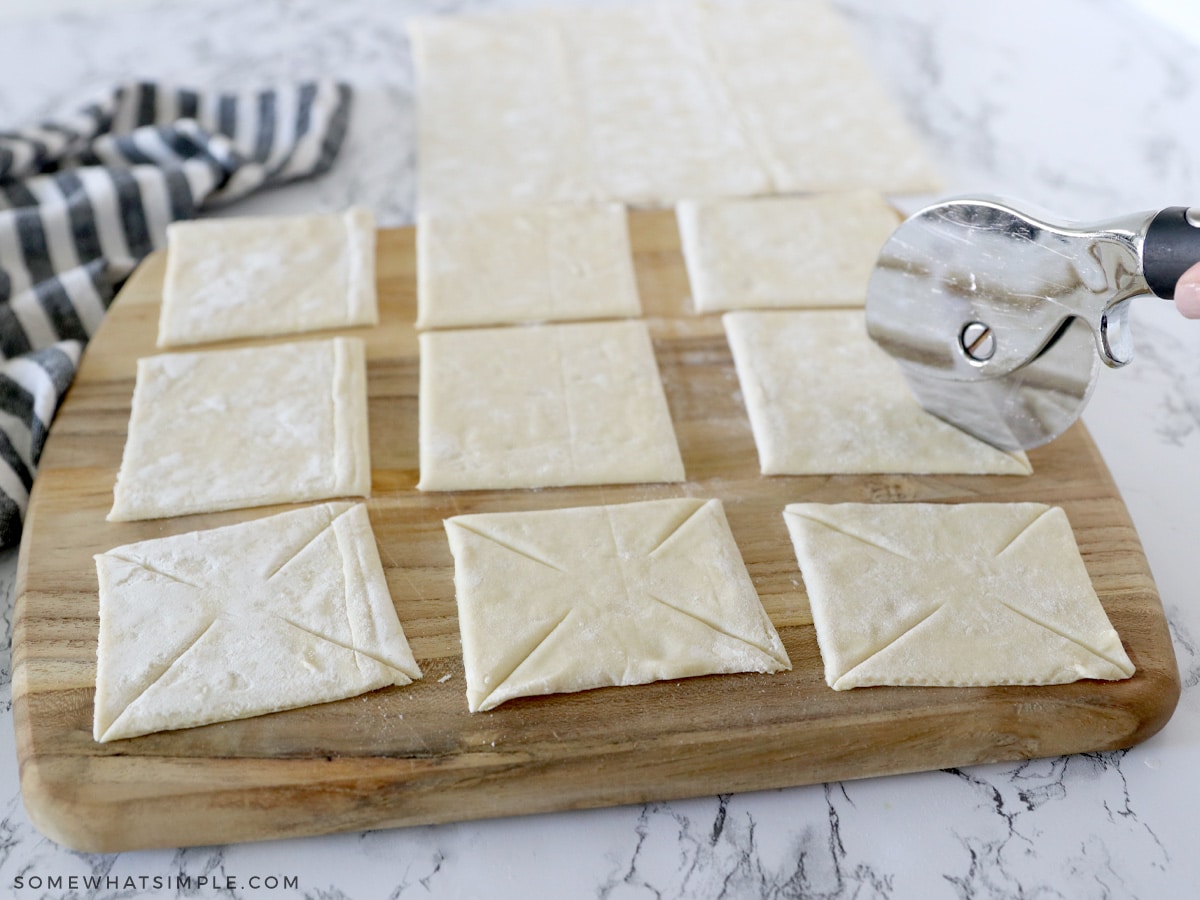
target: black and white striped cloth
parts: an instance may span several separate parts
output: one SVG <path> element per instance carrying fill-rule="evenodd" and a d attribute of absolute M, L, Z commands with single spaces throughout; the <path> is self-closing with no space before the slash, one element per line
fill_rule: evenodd
<path fill-rule="evenodd" d="M 318 174 L 330 167 L 345 137 L 352 94 L 346 84 L 312 82 L 276 89 L 234 93 L 205 93 L 148 83 L 124 85 L 67 117 L 15 131 L 0 131 L 0 547 L 17 543 L 36 468 L 51 420 L 73 378 L 83 346 L 98 327 L 119 286 L 146 254 L 164 245 L 167 223 L 194 216 L 203 207 L 230 202 L 259 188 Z"/>

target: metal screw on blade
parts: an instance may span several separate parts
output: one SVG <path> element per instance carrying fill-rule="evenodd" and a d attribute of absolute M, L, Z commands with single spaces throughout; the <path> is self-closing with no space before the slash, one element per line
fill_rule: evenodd
<path fill-rule="evenodd" d="M 1193 227 L 1200 228 L 1200 208 L 1194 207 L 1186 209 L 1185 216 L 1186 222 Z"/>
<path fill-rule="evenodd" d="M 989 326 L 982 322 L 974 321 L 966 324 L 960 333 L 959 339 L 961 348 L 969 360 L 976 363 L 984 363 L 994 355 L 996 347 L 994 334 Z"/>

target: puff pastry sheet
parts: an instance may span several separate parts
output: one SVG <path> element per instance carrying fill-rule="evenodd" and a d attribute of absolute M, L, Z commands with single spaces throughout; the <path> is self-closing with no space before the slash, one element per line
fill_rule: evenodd
<path fill-rule="evenodd" d="M 97 556 L 100 622 L 94 724 L 94 739 L 104 741 L 246 717 L 348 697 L 393 684 L 404 685 L 421 676 L 393 606 L 364 504 L 332 503 L 297 510 L 241 524 L 125 545 Z"/>
<path fill-rule="evenodd" d="M 597 9 L 540 10 L 419 19 L 410 26 L 418 78 L 419 205 L 425 211 L 613 199 L 639 205 L 670 205 L 681 199 L 870 187 L 887 191 L 925 191 L 937 188 L 932 166 L 900 111 L 877 79 L 839 15 L 825 2 L 686 0 Z"/>
<path fill-rule="evenodd" d="M 898 364 L 868 338 L 862 310 L 806 310 L 798 311 L 742 311 L 727 313 L 723 319 L 764 475 L 905 473 L 1028 474 L 1033 471 L 1024 452 L 1001 451 L 925 412 L 908 389 Z"/>
<path fill-rule="evenodd" d="M 698 313 L 753 308 L 861 306 L 865 303 L 867 284 L 881 247 L 899 223 L 897 212 L 876 192 L 860 191 L 803 196 L 688 201 L 678 205 L 676 212 L 694 303 Z"/>
<path fill-rule="evenodd" d="M 419 400 L 420 490 L 527 488 L 572 485 L 683 481 L 684 471 L 646 323 L 639 321 L 624 321 L 427 332 L 420 334 L 420 395 Z"/>
<path fill-rule="evenodd" d="M 158 347 L 180 346 L 239 338 L 304 332 L 322 329 L 377 324 L 378 316 L 375 283 L 375 236 L 373 215 L 366 209 L 352 209 L 343 213 L 192 220 L 172 223 L 167 228 L 168 252 L 158 336 Z"/>
<path fill-rule="evenodd" d="M 156 518 L 219 510 L 369 494 L 371 478 L 367 424 L 366 373 L 363 342 L 354 337 L 227 350 L 166 354 L 139 359 L 128 434 L 108 519 L 114 521 Z"/>
<path fill-rule="evenodd" d="M 784 514 L 807 590 L 828 684 L 838 690 L 871 685 L 941 685 L 1058 684 L 1086 678 L 1117 680 L 1132 676 L 1134 668 L 1096 595 L 1063 509 L 1035 503 L 938 505 L 934 504 L 800 504 L 787 505 Z"/>
<path fill-rule="evenodd" d="M 417 235 L 418 271 L 418 328 L 461 327 L 531 322 L 633 317 L 641 315 L 624 206 L 617 204 L 573 204 L 510 210 L 419 215 Z"/>
<path fill-rule="evenodd" d="M 718 501 L 688 498 L 548 511 L 463 515 L 446 520 L 445 526 L 455 561 L 455 581 L 470 711 L 488 710 L 513 698 L 729 672 L 774 672 L 791 668 L 788 656 L 758 598 Z"/>

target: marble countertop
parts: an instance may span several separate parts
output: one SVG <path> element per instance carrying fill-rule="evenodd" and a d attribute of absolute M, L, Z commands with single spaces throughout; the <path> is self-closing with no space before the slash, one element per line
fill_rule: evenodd
<path fill-rule="evenodd" d="M 1170 623 L 1185 689 L 1176 713 L 1161 733 L 1130 750 L 619 808 L 234 846 L 98 855 L 69 852 L 41 836 L 27 819 L 19 793 L 11 714 L 0 718 L 0 893 L 17 897 L 299 897 L 316 899 L 412 897 L 914 897 L 1165 898 L 1194 896 L 1200 880 L 1194 813 L 1200 800 L 1200 605 L 1193 583 L 1200 508 L 1200 324 L 1181 320 L 1169 303 L 1146 299 L 1132 314 L 1138 360 L 1126 370 L 1105 373 L 1085 417 L 1139 529 Z M 879 71 L 938 158 L 951 192 L 986 192 L 1030 200 L 1066 219 L 1098 219 L 1160 206 L 1200 204 L 1200 54 L 1189 38 L 1139 6 L 1117 0 L 965 4 L 947 0 L 837 0 Z M 19 125 L 72 108 L 80 98 L 124 79 L 146 78 L 215 89 L 335 75 L 358 91 L 348 143 L 333 171 L 317 180 L 256 195 L 228 209 L 229 214 L 334 210 L 358 203 L 372 208 L 383 226 L 412 220 L 414 173 L 413 82 L 403 22 L 411 14 L 516 5 L 473 1 L 267 0 L 251 4 L 228 0 L 123 0 L 74 12 L 67 3 L 0 17 L 0 128 Z M 10 624 L 15 553 L 0 558 L 0 611 Z M 0 705 L 12 708 L 7 626 L 0 651 Z"/>

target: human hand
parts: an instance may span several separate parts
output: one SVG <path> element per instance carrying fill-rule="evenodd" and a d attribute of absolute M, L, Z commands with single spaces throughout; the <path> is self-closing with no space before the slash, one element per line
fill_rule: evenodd
<path fill-rule="evenodd" d="M 1175 284 L 1174 299 L 1178 311 L 1187 318 L 1200 319 L 1200 263 L 1197 263 L 1183 273 Z"/>

